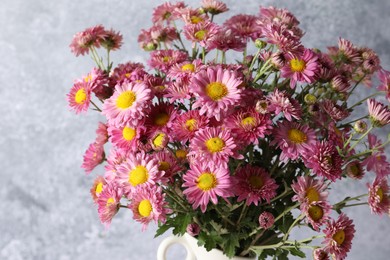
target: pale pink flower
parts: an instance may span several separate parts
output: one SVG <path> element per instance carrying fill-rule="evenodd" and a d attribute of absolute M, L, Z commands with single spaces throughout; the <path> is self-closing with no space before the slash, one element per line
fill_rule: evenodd
<path fill-rule="evenodd" d="M 297 82 L 313 83 L 317 79 L 317 75 L 319 71 L 318 61 L 317 63 L 318 58 L 316 54 L 312 51 L 308 49 L 305 49 L 302 55 L 289 55 L 287 63 L 281 70 L 281 76 L 285 78 L 290 78 L 290 86 L 293 90 L 295 87 Z"/>
<path fill-rule="evenodd" d="M 192 96 L 189 89 L 189 85 L 190 83 L 185 80 L 183 80 L 179 79 L 174 82 L 171 82 L 170 86 L 168 87 L 167 92 L 164 96 L 164 97 L 168 98 L 170 103 L 175 103 L 173 102 L 178 101 L 185 104 L 185 100 L 189 100 Z"/>
<path fill-rule="evenodd" d="M 143 82 L 137 83 L 126 81 L 124 83 L 115 87 L 115 91 L 112 97 L 106 100 L 104 104 L 102 113 L 106 116 L 110 124 L 118 126 L 123 126 L 130 122 L 135 125 L 146 115 L 151 104 L 151 91 Z"/>
<path fill-rule="evenodd" d="M 165 73 L 169 73 L 168 72 L 173 65 L 186 61 L 188 58 L 188 54 L 182 51 L 176 50 L 167 49 L 169 50 L 160 50 L 152 51 L 150 55 L 150 59 L 148 60 L 148 64 L 151 68 L 159 70 Z"/>
<path fill-rule="evenodd" d="M 342 75 L 336 75 L 331 81 L 330 83 L 333 90 L 334 89 L 337 93 L 347 94 L 350 88 L 351 88 L 351 84 L 348 78 Z"/>
<path fill-rule="evenodd" d="M 109 83 L 109 78 L 107 74 L 102 70 L 98 68 L 93 68 L 90 73 L 89 73 L 84 77 L 83 77 L 82 81 L 88 82 L 92 91 L 96 96 L 96 97 L 100 99 L 104 99 L 108 98 L 112 95 L 113 91 L 113 89 L 108 85 Z"/>
<path fill-rule="evenodd" d="M 119 210 L 120 200 L 122 196 L 122 191 L 120 187 L 119 187 L 114 183 L 109 183 L 106 185 L 104 185 L 103 189 L 99 196 L 97 200 L 99 218 L 106 228 L 108 228 L 113 218 Z"/>
<path fill-rule="evenodd" d="M 199 110 L 191 110 L 178 116 L 172 125 L 172 132 L 174 139 L 184 143 L 192 139 L 197 131 L 204 128 L 208 126 L 209 120 L 206 116 L 199 115 Z"/>
<path fill-rule="evenodd" d="M 347 255 L 351 248 L 352 243 L 352 239 L 354 238 L 355 229 L 352 220 L 347 217 L 344 213 L 339 215 L 337 221 L 333 220 L 327 223 L 325 230 L 323 231 L 326 235 L 324 243 L 325 244 L 324 251 L 332 255 L 334 259 L 339 260 L 345 259 Z"/>
<path fill-rule="evenodd" d="M 367 100 L 369 114 L 371 122 L 372 123 L 374 127 L 382 127 L 390 123 L 390 108 L 382 103 L 370 98 L 370 99 Z"/>
<path fill-rule="evenodd" d="M 200 108 L 200 115 L 206 114 L 206 116 L 210 118 L 214 117 L 219 121 L 224 114 L 231 108 L 239 103 L 241 90 L 239 87 L 242 81 L 233 71 L 225 70 L 220 67 L 209 67 L 205 70 L 201 71 L 194 76 L 191 86 L 192 90 L 198 97 L 193 105 L 193 109 Z"/>
<path fill-rule="evenodd" d="M 293 196 L 292 200 L 297 201 L 302 204 L 306 206 L 313 202 L 320 201 L 327 201 L 328 193 L 326 190 L 328 185 L 321 179 L 315 179 L 309 176 L 298 176 L 297 181 L 293 181 L 291 185 L 292 190 L 297 194 Z"/>
<path fill-rule="evenodd" d="M 107 125 L 101 122 L 99 122 L 98 125 L 98 127 L 96 131 L 96 138 L 95 142 L 99 144 L 103 145 L 107 142 L 109 138 L 107 130 Z"/>
<path fill-rule="evenodd" d="M 264 7 L 260 6 L 259 15 L 259 16 L 262 20 L 262 23 L 265 24 L 269 23 L 285 25 L 288 28 L 293 28 L 298 26 L 299 22 L 293 14 L 286 9 L 280 9 L 272 6 L 268 7 Z"/>
<path fill-rule="evenodd" d="M 130 154 L 130 152 L 128 151 L 112 148 L 109 153 L 107 157 L 107 165 L 106 163 L 105 168 L 106 172 L 104 176 L 107 182 L 111 182 L 115 180 L 117 176 L 117 172 L 119 165 L 120 165 L 127 159 Z"/>
<path fill-rule="evenodd" d="M 295 122 L 282 121 L 275 127 L 273 131 L 274 139 L 271 143 L 271 145 L 275 145 L 282 150 L 280 158 L 282 161 L 287 162 L 290 158 L 290 160 L 294 160 L 298 159 L 309 149 L 316 144 L 316 138 L 315 131 L 308 126 Z"/>
<path fill-rule="evenodd" d="M 88 82 L 82 81 L 78 81 L 76 82 L 75 82 L 71 89 L 69 94 L 67 96 L 68 103 L 70 108 L 75 111 L 76 114 L 87 111 L 89 107 L 91 99 L 91 84 Z"/>
<path fill-rule="evenodd" d="M 270 200 L 276 196 L 276 189 L 279 187 L 275 180 L 270 177 L 268 172 L 262 168 L 256 166 L 252 166 L 248 164 L 236 170 L 234 177 L 236 183 L 234 186 L 234 192 L 237 197 L 238 195 L 237 201 L 239 202 L 245 200 L 247 205 L 251 205 L 252 203 L 257 206 L 257 204 L 263 200 L 270 204 Z"/>
<path fill-rule="evenodd" d="M 259 223 L 260 227 L 264 229 L 268 229 L 272 227 L 274 223 L 275 219 L 272 213 L 264 211 L 264 212 L 261 213 L 259 217 Z"/>
<path fill-rule="evenodd" d="M 281 52 L 288 54 L 294 54 L 298 55 L 304 51 L 304 48 L 300 41 L 300 35 L 296 35 L 291 30 L 287 29 L 285 25 L 275 24 L 266 24 L 262 29 L 265 41 L 268 43 L 276 45 Z"/>
<path fill-rule="evenodd" d="M 142 223 L 142 231 L 145 231 L 149 223 L 153 221 L 157 224 L 158 222 L 165 223 L 166 219 L 166 214 L 172 212 L 167 207 L 167 203 L 165 200 L 165 193 L 163 193 L 161 187 L 154 186 L 150 187 L 137 188 L 132 198 L 131 203 L 127 206 L 133 211 L 133 219 L 138 222 Z"/>
<path fill-rule="evenodd" d="M 328 47 L 330 57 L 335 61 L 336 65 L 352 64 L 356 65 L 360 65 L 362 61 L 362 59 L 360 53 L 358 49 L 353 43 L 348 40 L 339 37 L 338 46 Z"/>
<path fill-rule="evenodd" d="M 239 52 L 243 51 L 246 46 L 246 42 L 236 34 L 230 29 L 224 28 L 222 26 L 221 30 L 207 41 L 207 50 L 211 50 L 215 49 L 220 50 L 225 52 L 229 50 L 234 50 Z"/>
<path fill-rule="evenodd" d="M 107 35 L 107 32 L 102 25 L 99 25 L 92 27 L 85 29 L 85 30 L 74 35 L 72 41 L 70 45 L 71 50 L 76 56 L 88 54 L 90 49 L 90 48 L 94 47 L 99 48 L 101 44 L 102 40 L 104 40 Z"/>
<path fill-rule="evenodd" d="M 110 75 L 110 85 L 113 89 L 117 84 L 121 83 L 126 80 L 126 81 L 130 80 L 131 81 L 139 80 L 143 79 L 145 75 L 147 75 L 148 74 L 144 71 L 144 67 L 143 64 L 139 63 L 128 62 L 124 64 L 119 64 L 118 66 L 114 68 Z"/>
<path fill-rule="evenodd" d="M 95 142 L 90 144 L 83 157 L 83 162 L 81 168 L 85 169 L 86 174 L 90 174 L 94 168 L 103 162 L 104 160 L 105 155 L 103 145 Z"/>
<path fill-rule="evenodd" d="M 186 188 L 183 192 L 187 199 L 192 205 L 194 210 L 200 207 L 202 212 L 205 212 L 210 201 L 215 205 L 218 203 L 218 197 L 225 198 L 233 196 L 232 191 L 232 181 L 228 169 L 219 166 L 211 160 L 207 163 L 198 162 L 190 165 L 190 169 L 183 175 L 184 182 L 182 187 Z"/>
<path fill-rule="evenodd" d="M 216 24 L 212 22 L 208 21 L 204 21 L 206 22 L 202 22 L 194 24 L 188 24 L 184 26 L 184 34 L 187 40 L 188 40 L 194 43 L 199 43 L 199 45 L 203 47 L 207 47 L 207 42 L 213 37 L 220 31 L 220 27 Z"/>
<path fill-rule="evenodd" d="M 105 185 L 107 185 L 107 183 L 105 179 L 101 176 L 97 176 L 94 181 L 93 185 L 90 190 L 90 192 L 94 202 L 97 203 L 99 197 L 102 192 Z"/>
<path fill-rule="evenodd" d="M 201 5 L 202 9 L 207 13 L 209 13 L 213 15 L 215 15 L 226 12 L 230 9 L 228 8 L 227 8 L 226 4 L 221 1 L 215 0 L 202 0 Z"/>
<path fill-rule="evenodd" d="M 172 23 L 174 20 L 178 19 L 178 16 L 176 15 L 177 11 L 177 9 L 182 9 L 186 7 L 185 3 L 183 2 L 178 2 L 174 4 L 169 2 L 166 2 L 154 8 L 152 16 L 152 20 L 154 24 L 162 24 L 165 22 L 168 24 Z"/>
<path fill-rule="evenodd" d="M 199 9 L 201 8 L 192 9 L 194 8 L 186 7 L 188 8 L 178 9 L 176 10 L 176 14 L 181 17 L 182 20 L 184 21 L 185 25 L 193 24 L 202 23 L 209 21 L 211 21 L 210 20 L 206 12 L 203 12 Z"/>
<path fill-rule="evenodd" d="M 386 214 L 389 212 L 390 208 L 389 187 L 386 178 L 380 178 L 376 177 L 371 186 L 367 184 L 369 190 L 368 203 L 371 209 L 371 212 L 374 214 L 382 215 L 383 213 Z"/>
<path fill-rule="evenodd" d="M 231 30 L 233 35 L 236 35 L 242 39 L 246 42 L 250 39 L 254 41 L 258 38 L 260 38 L 262 32 L 262 28 L 259 24 L 259 17 L 252 15 L 241 14 L 233 16 L 224 22 L 224 27 Z"/>
<path fill-rule="evenodd" d="M 288 121 L 292 121 L 294 117 L 294 119 L 300 119 L 302 114 L 301 107 L 298 101 L 291 97 L 284 91 L 280 91 L 277 89 L 275 89 L 274 92 L 270 93 L 267 99 L 269 103 L 268 110 L 269 112 L 273 112 L 276 116 L 277 115 L 282 112 L 284 116 Z"/>

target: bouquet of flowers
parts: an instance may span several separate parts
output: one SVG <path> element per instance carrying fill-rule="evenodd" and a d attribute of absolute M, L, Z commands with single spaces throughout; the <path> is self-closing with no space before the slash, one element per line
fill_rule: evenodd
<path fill-rule="evenodd" d="M 143 64 L 131 62 L 115 65 L 110 60 L 110 53 L 122 47 L 122 34 L 99 25 L 89 28 L 75 35 L 70 45 L 71 50 L 76 56 L 90 54 L 97 65 L 88 74 L 75 81 L 67 97 L 70 108 L 78 114 L 91 109 L 97 111 L 106 118 L 98 124 L 95 139 L 86 151 L 82 166 L 88 175 L 98 165 L 104 163 L 105 174 L 97 176 L 91 189 L 101 222 L 108 227 L 119 210 L 132 210 L 134 221 L 141 222 L 143 231 L 151 221 L 158 224 L 157 236 L 171 229 L 174 234 L 181 235 L 187 232 L 208 250 L 219 248 L 229 257 L 257 255 L 261 260 L 271 255 L 284 260 L 290 254 L 306 257 L 301 248 L 312 248 L 314 259 L 345 258 L 351 247 L 355 231 L 353 221 L 343 213 L 343 208 L 358 205 L 369 205 L 373 214 L 389 214 L 389 189 L 387 181 L 390 169 L 384 149 L 390 141 L 386 138 L 381 140 L 374 132 L 390 123 L 390 72 L 382 68 L 378 57 L 372 49 L 357 46 L 345 39 L 339 39 L 338 44 L 323 51 L 307 48 L 300 43 L 303 32 L 296 17 L 287 10 L 270 7 L 261 7 L 257 15 L 237 14 L 218 25 L 214 20 L 215 16 L 229 10 L 224 3 L 216 0 L 203 0 L 200 8 L 189 7 L 183 2 L 165 3 L 155 8 L 152 15 L 153 27 L 141 31 L 138 40 L 141 48 L 150 53 L 146 69 Z M 354 181 L 362 179 L 366 172 L 373 183 L 367 185 L 367 195 L 346 194 L 344 201 L 329 202 L 328 195 L 333 183 L 343 180 Z M 291 229 L 304 226 L 315 231 L 319 234 L 303 240 L 289 240 Z M 354 95 L 363 85 L 373 93 L 360 101 L 352 102 Z M 330 216 L 332 209 L 340 215 L 334 219 Z M 372 78 L 379 82 L 373 87 Z"/>

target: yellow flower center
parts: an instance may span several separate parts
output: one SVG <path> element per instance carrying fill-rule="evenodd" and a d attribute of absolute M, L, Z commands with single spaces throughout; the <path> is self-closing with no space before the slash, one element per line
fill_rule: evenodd
<path fill-rule="evenodd" d="M 228 94 L 228 90 L 225 84 L 218 82 L 211 82 L 213 83 L 209 83 L 206 87 L 206 93 L 212 100 L 216 101 L 224 97 Z"/>
<path fill-rule="evenodd" d="M 304 60 L 297 59 L 294 59 L 290 60 L 290 67 L 293 72 L 301 72 L 305 70 L 306 66 L 306 64 Z"/>
<path fill-rule="evenodd" d="M 297 144 L 303 143 L 307 141 L 307 137 L 306 134 L 301 131 L 297 129 L 289 129 L 287 135 L 289 140 L 294 143 Z"/>
<path fill-rule="evenodd" d="M 195 66 L 191 63 L 189 63 L 184 65 L 181 67 L 181 70 L 184 72 L 194 72 L 195 70 Z"/>
<path fill-rule="evenodd" d="M 130 78 L 131 74 L 132 73 L 126 73 L 125 76 L 126 78 Z"/>
<path fill-rule="evenodd" d="M 170 61 L 171 59 L 171 57 L 169 56 L 164 56 L 162 59 L 163 62 L 166 63 Z"/>
<path fill-rule="evenodd" d="M 170 167 L 171 167 L 169 163 L 165 161 L 161 161 L 160 163 L 159 161 L 159 165 L 158 170 L 162 171 L 166 171 L 170 169 Z"/>
<path fill-rule="evenodd" d="M 203 20 L 201 17 L 197 16 L 191 16 L 191 18 L 190 19 L 192 24 L 196 24 L 202 22 Z"/>
<path fill-rule="evenodd" d="M 178 150 L 176 150 L 175 154 L 177 158 L 181 159 L 185 159 L 187 155 L 187 151 L 180 149 Z"/>
<path fill-rule="evenodd" d="M 80 88 L 76 93 L 74 99 L 77 104 L 81 104 L 85 103 L 86 99 L 87 99 L 87 95 L 85 90 L 84 88 Z"/>
<path fill-rule="evenodd" d="M 197 121 L 194 119 L 188 119 L 187 121 L 186 119 L 185 125 L 187 130 L 192 131 L 194 131 L 197 127 Z"/>
<path fill-rule="evenodd" d="M 382 188 L 378 188 L 377 192 L 376 193 L 377 197 L 378 195 L 380 199 L 380 202 L 382 202 L 384 194 L 383 195 L 383 191 Z"/>
<path fill-rule="evenodd" d="M 212 153 L 218 152 L 223 151 L 221 150 L 225 147 L 225 143 L 222 138 L 216 137 L 215 137 L 208 139 L 205 143 L 205 144 L 208 150 Z"/>
<path fill-rule="evenodd" d="M 316 201 L 319 201 L 320 197 L 320 196 L 316 189 L 312 187 L 311 187 L 306 190 L 306 197 L 309 201 L 309 203 Z"/>
<path fill-rule="evenodd" d="M 166 113 L 158 113 L 160 114 L 156 114 L 153 119 L 154 124 L 158 126 L 164 126 L 166 125 L 170 118 L 168 114 Z"/>
<path fill-rule="evenodd" d="M 128 127 L 124 127 L 122 131 L 122 135 L 125 140 L 127 141 L 131 141 L 136 135 L 136 130 L 132 128 Z"/>
<path fill-rule="evenodd" d="M 126 109 L 132 106 L 132 105 L 136 99 L 136 95 L 133 91 L 129 90 L 130 91 L 125 91 L 121 93 L 118 97 L 116 101 L 116 105 L 117 107 L 122 109 Z"/>
<path fill-rule="evenodd" d="M 263 186 L 264 183 L 262 178 L 259 176 L 253 175 L 249 177 L 249 183 L 252 188 L 259 189 Z"/>
<path fill-rule="evenodd" d="M 95 194 L 98 195 L 102 192 L 103 188 L 103 183 L 101 182 L 99 182 L 96 187 L 95 190 Z"/>
<path fill-rule="evenodd" d="M 345 232 L 342 230 L 340 230 L 338 231 L 334 234 L 332 238 L 336 241 L 338 245 L 340 245 L 344 242 L 345 238 Z"/>
<path fill-rule="evenodd" d="M 256 123 L 256 119 L 254 117 L 248 116 L 241 120 L 241 125 L 245 127 L 245 126 L 249 126 L 251 127 L 255 126 Z"/>
<path fill-rule="evenodd" d="M 143 217 L 148 217 L 152 211 L 152 206 L 149 200 L 145 199 L 141 201 L 138 206 L 138 210 L 139 214 Z"/>
<path fill-rule="evenodd" d="M 155 89 L 162 92 L 163 91 L 166 89 L 166 86 L 161 85 L 159 86 L 155 86 Z"/>
<path fill-rule="evenodd" d="M 194 36 L 196 36 L 194 37 L 200 41 L 205 39 L 204 38 L 206 37 L 207 30 L 200 30 L 196 32 Z"/>
<path fill-rule="evenodd" d="M 130 171 L 129 176 L 128 182 L 133 186 L 135 187 L 136 186 L 145 183 L 148 179 L 149 176 L 148 171 L 144 166 L 140 165 L 139 165 L 134 168 L 134 169 Z"/>
<path fill-rule="evenodd" d="M 115 203 L 115 202 L 114 198 L 110 197 L 111 198 L 107 199 L 106 203 L 106 207 L 108 207 Z"/>
<path fill-rule="evenodd" d="M 217 183 L 217 181 L 215 175 L 212 173 L 211 173 L 205 172 L 207 173 L 202 173 L 198 178 L 196 182 L 198 187 L 202 190 L 205 191 L 207 191 L 216 187 Z"/>
<path fill-rule="evenodd" d="M 155 147 L 163 147 L 165 139 L 165 135 L 166 136 L 164 133 L 160 133 L 158 134 L 154 137 L 153 141 L 152 141 Z"/>
<path fill-rule="evenodd" d="M 90 82 L 92 79 L 92 75 L 90 74 L 88 74 L 84 79 L 85 82 Z"/>
<path fill-rule="evenodd" d="M 314 205 L 312 207 L 311 205 L 309 209 L 308 210 L 309 216 L 315 221 L 316 221 L 320 220 L 323 216 L 323 210 L 320 206 Z"/>

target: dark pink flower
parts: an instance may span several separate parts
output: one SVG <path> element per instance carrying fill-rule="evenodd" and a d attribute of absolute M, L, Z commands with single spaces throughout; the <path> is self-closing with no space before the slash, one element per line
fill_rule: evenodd
<path fill-rule="evenodd" d="M 368 202 L 372 213 L 380 215 L 389 213 L 390 208 L 389 187 L 386 178 L 380 178 L 376 177 L 371 186 L 367 184 L 369 191 Z"/>

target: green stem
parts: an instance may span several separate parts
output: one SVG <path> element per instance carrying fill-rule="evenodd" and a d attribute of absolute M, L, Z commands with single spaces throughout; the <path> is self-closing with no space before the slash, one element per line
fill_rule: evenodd
<path fill-rule="evenodd" d="M 368 203 L 367 202 L 364 202 L 360 203 L 350 204 L 343 206 L 343 208 L 357 206 L 364 205 L 368 205 Z"/>
<path fill-rule="evenodd" d="M 236 224 L 234 225 L 239 226 L 240 223 L 245 214 L 247 207 L 246 203 L 244 203 L 242 209 L 238 220 Z"/>
<path fill-rule="evenodd" d="M 91 99 L 90 101 L 93 106 L 94 106 L 97 111 L 102 112 L 102 111 Z"/>
<path fill-rule="evenodd" d="M 274 221 L 276 222 L 277 221 L 281 218 L 288 212 L 289 212 L 294 209 L 298 207 L 299 205 L 299 203 L 297 203 L 292 206 L 283 211 L 280 215 L 276 217 Z"/>
<path fill-rule="evenodd" d="M 218 206 L 214 205 L 214 209 L 217 211 L 221 218 L 231 225 L 234 226 L 236 226 L 236 224 L 225 216 L 219 209 Z"/>
<path fill-rule="evenodd" d="M 356 146 L 373 128 L 372 124 L 369 129 L 353 144 L 348 150 L 348 152 L 352 151 Z"/>
<path fill-rule="evenodd" d="M 286 241 L 289 235 L 289 234 L 295 225 L 305 217 L 304 213 L 303 215 L 302 213 L 301 215 L 297 217 L 291 225 L 286 233 L 283 238 L 283 241 Z"/>
<path fill-rule="evenodd" d="M 366 100 L 377 95 L 381 94 L 383 92 L 377 92 L 373 94 L 369 96 L 368 96 L 361 100 L 356 103 L 347 109 L 350 110 L 359 105 L 360 105 Z"/>

